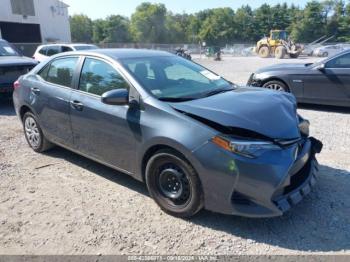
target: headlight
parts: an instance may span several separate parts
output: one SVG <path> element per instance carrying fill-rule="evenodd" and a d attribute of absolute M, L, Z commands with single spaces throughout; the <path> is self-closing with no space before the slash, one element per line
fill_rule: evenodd
<path fill-rule="evenodd" d="M 231 138 L 220 136 L 215 136 L 212 140 L 213 143 L 224 149 L 243 156 L 250 158 L 255 158 L 259 156 L 263 153 L 268 150 L 279 150 L 282 148 L 277 145 L 271 142 L 267 141 L 257 141 L 239 140 Z"/>

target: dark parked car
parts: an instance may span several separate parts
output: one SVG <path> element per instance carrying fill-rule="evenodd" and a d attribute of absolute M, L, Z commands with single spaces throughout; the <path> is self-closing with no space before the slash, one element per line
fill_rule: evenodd
<path fill-rule="evenodd" d="M 348 50 L 317 63 L 311 64 L 281 64 L 263 68 L 253 73 L 248 81 L 248 85 L 259 87 L 263 87 L 277 90 L 291 92 L 296 96 L 298 102 L 305 103 L 319 104 L 350 107 L 350 51 Z"/>
<path fill-rule="evenodd" d="M 255 217 L 281 215 L 311 191 L 318 168 L 315 154 L 321 150 L 321 142 L 309 137 L 309 122 L 296 114 L 296 102 L 291 94 L 253 88 L 240 88 L 201 66 L 173 54 L 158 51 L 119 49 L 100 49 L 102 50 L 73 52 L 57 55 L 36 67 L 33 71 L 18 80 L 13 98 L 17 114 L 23 123 L 25 136 L 30 146 L 37 152 L 41 152 L 56 144 L 128 174 L 137 179 L 146 182 L 150 194 L 163 210 L 175 216 L 190 217 L 203 208 L 221 213 Z"/>
<path fill-rule="evenodd" d="M 9 98 L 12 96 L 13 88 L 13 84 L 19 77 L 19 76 L 27 73 L 39 63 L 30 58 L 22 56 L 14 47 L 4 40 L 0 39 L 0 98 Z"/>

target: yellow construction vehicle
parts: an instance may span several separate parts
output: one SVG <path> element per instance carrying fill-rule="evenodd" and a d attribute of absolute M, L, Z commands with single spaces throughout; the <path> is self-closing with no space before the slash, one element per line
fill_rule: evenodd
<path fill-rule="evenodd" d="M 296 58 L 300 55 L 303 50 L 303 46 L 299 44 L 295 44 L 288 36 L 288 33 L 284 30 L 270 30 L 270 37 L 265 37 L 258 41 L 254 51 L 261 57 L 266 58 L 270 56 L 273 56 L 279 59 L 283 58 L 287 55 L 292 58 Z"/>

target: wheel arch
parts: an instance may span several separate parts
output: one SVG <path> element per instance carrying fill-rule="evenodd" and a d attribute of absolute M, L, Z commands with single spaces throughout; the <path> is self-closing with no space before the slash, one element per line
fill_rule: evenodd
<path fill-rule="evenodd" d="M 265 43 L 263 44 L 262 44 L 259 46 L 258 51 L 263 47 L 267 47 L 269 49 L 269 53 L 271 51 L 271 47 L 267 44 Z"/>
<path fill-rule="evenodd" d="M 33 108 L 31 108 L 27 105 L 22 105 L 19 110 L 19 116 L 22 122 L 25 113 L 30 112 L 32 112 L 34 114 L 36 113 L 31 109 Z"/>
<path fill-rule="evenodd" d="M 152 145 L 151 145 L 145 149 L 141 155 L 140 160 L 141 160 L 139 165 L 141 177 L 140 176 L 141 181 L 145 182 L 145 174 L 146 166 L 149 160 L 157 151 L 162 150 L 170 150 L 174 152 L 177 155 L 182 158 L 196 170 L 196 166 L 197 164 L 195 160 L 191 156 L 191 152 L 183 146 L 176 143 L 177 144 L 171 143 L 160 142 Z"/>
<path fill-rule="evenodd" d="M 157 144 L 148 148 L 143 155 L 141 163 L 141 169 L 142 181 L 145 181 L 145 173 L 147 164 L 149 160 L 157 151 L 164 150 L 169 150 L 173 151 L 177 154 L 178 154 L 185 159 L 187 159 L 183 153 L 171 146 L 164 144 Z"/>

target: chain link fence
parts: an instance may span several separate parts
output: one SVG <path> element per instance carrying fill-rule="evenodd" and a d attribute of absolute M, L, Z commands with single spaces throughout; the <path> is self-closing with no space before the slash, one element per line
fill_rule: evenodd
<path fill-rule="evenodd" d="M 190 51 L 191 54 L 201 54 L 205 55 L 206 51 L 208 47 L 204 47 L 197 44 L 163 44 L 141 43 L 102 43 L 98 44 L 94 44 L 102 48 L 132 48 L 147 49 L 160 50 L 174 53 L 176 48 L 181 47 Z M 246 49 L 251 47 L 255 44 L 234 44 L 232 45 L 227 45 L 221 48 L 224 55 L 240 56 L 243 55 L 254 55 L 245 50 Z M 37 48 L 42 43 L 13 43 L 14 46 L 19 50 L 26 56 L 32 57 L 34 53 Z"/>
<path fill-rule="evenodd" d="M 94 44 L 102 48 L 132 48 L 147 49 L 160 50 L 174 53 L 176 49 L 180 47 L 188 50 L 192 54 L 197 55 L 201 55 L 205 56 L 207 53 L 207 49 L 213 46 L 208 46 L 204 47 L 197 44 L 168 44 L 134 43 L 102 43 L 98 44 Z M 223 56 L 235 56 L 239 57 L 244 56 L 254 56 L 256 55 L 254 51 L 255 43 L 245 43 L 243 44 L 238 43 L 234 44 L 230 44 L 220 47 L 222 52 Z M 26 56 L 32 57 L 36 49 L 42 43 L 14 43 L 12 44 Z M 305 49 L 303 54 L 307 55 L 311 55 L 313 50 L 322 45 L 312 45 L 304 44 Z M 337 45 L 342 45 L 341 43 L 337 43 Z M 327 45 L 331 45 L 331 43 L 327 43 Z"/>

